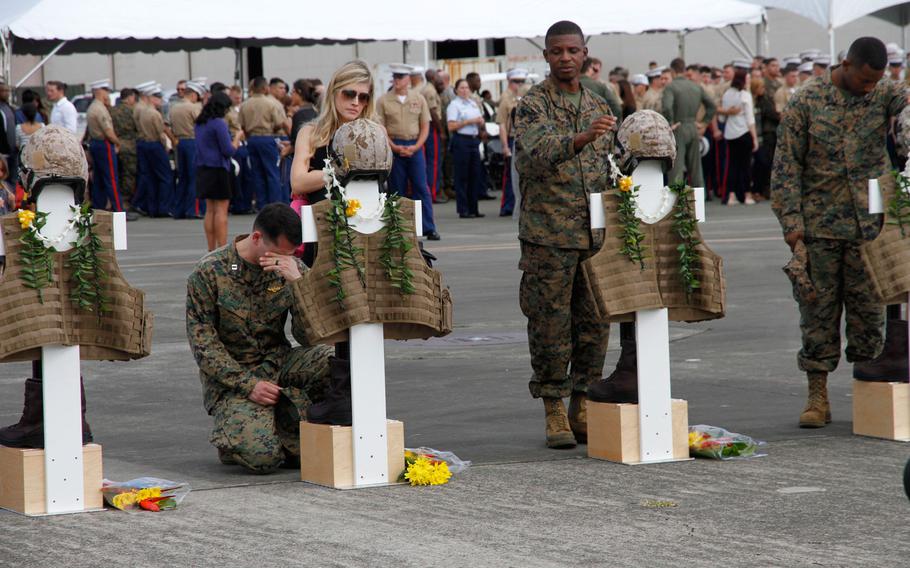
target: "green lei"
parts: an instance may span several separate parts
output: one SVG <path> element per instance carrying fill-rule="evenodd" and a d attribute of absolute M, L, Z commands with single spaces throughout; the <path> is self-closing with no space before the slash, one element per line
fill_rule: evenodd
<path fill-rule="evenodd" d="M 894 225 L 898 225 L 901 233 L 901 237 L 905 239 L 907 229 L 910 224 L 910 192 L 910 178 L 904 176 L 902 172 L 894 171 L 893 174 L 897 185 L 897 189 L 887 205 L 887 212 L 889 217 L 888 224 Z"/>

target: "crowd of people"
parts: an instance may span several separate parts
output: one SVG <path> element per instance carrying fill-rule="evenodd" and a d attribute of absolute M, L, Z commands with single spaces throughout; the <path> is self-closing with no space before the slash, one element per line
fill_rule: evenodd
<path fill-rule="evenodd" d="M 330 114 L 352 103 L 385 126 L 395 159 L 388 189 L 422 201 L 423 235 L 432 241 L 441 238 L 435 220 L 433 206 L 454 199 L 459 219 L 483 218 L 478 201 L 495 199 L 490 190 L 501 191 L 498 215 L 511 216 L 516 206 L 511 159 L 514 148 L 512 127 L 516 106 L 530 86 L 527 69 L 509 69 L 500 100 L 495 100 L 474 71 L 454 81 L 445 70 L 392 64 L 392 88 L 379 95 L 342 87 L 338 104 L 325 98 L 326 88 L 320 79 L 298 79 L 290 86 L 280 78 L 254 77 L 245 89 L 203 79 L 180 80 L 170 101 L 155 80 L 121 89 L 114 105 L 112 83 L 103 79 L 89 85 L 94 100 L 86 113 L 85 145 L 92 169 L 91 197 L 94 207 L 126 212 L 130 221 L 139 216 L 204 219 L 209 251 L 226 243 L 227 215 L 252 213 L 273 202 L 291 203 L 295 210 L 326 198 L 319 175 L 306 175 L 323 167 Z M 707 199 L 717 198 L 726 205 L 751 204 L 768 199 L 778 124 L 785 105 L 801 85 L 827 71 L 832 58 L 812 49 L 797 55 L 734 60 L 718 68 L 674 59 L 665 68 L 652 61 L 646 73 L 634 74 L 619 66 L 609 71 L 605 81 L 602 60 L 587 56 L 582 67 L 581 85 L 605 100 L 619 121 L 644 108 L 662 113 L 673 126 L 680 155 L 668 179 L 706 187 Z M 0 116 L 3 120 L 0 148 L 10 174 L 3 180 L 1 201 L 15 203 L 17 153 L 44 124 L 59 124 L 76 133 L 79 115 L 62 82 L 51 80 L 45 86 L 43 96 L 31 88 L 21 92 L 19 108 L 11 106 L 9 85 L 0 84 Z M 903 81 L 904 53 L 894 45 L 888 47 L 890 80 Z M 892 134 L 888 142 L 893 160 L 898 163 Z"/>

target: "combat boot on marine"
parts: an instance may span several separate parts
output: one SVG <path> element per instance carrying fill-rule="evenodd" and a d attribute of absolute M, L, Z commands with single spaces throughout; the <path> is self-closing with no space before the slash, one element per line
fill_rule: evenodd
<path fill-rule="evenodd" d="M 593 402 L 620 403 L 638 404 L 637 362 L 634 323 L 623 323 L 620 328 L 621 338 L 621 353 L 615 369 L 606 379 L 595 382 L 588 386 L 587 399 Z"/>
<path fill-rule="evenodd" d="M 546 415 L 546 428 L 547 448 L 564 449 L 574 448 L 577 444 L 576 440 L 572 432 L 564 403 L 561 398 L 551 398 L 547 397 L 543 399 Z"/>
<path fill-rule="evenodd" d="M 807 404 L 800 416 L 799 421 L 799 427 L 804 428 L 820 428 L 824 427 L 831 422 L 831 416 L 830 405 L 827 394 L 827 373 L 823 372 L 807 372 L 808 384 L 808 397 Z"/>
<path fill-rule="evenodd" d="M 0 445 L 10 447 L 43 449 L 44 445 L 43 418 L 43 383 L 41 378 L 30 378 L 25 381 L 25 401 L 22 416 L 19 423 L 0 430 Z M 86 403 L 84 387 L 80 376 L 81 407 L 82 421 L 83 444 L 91 443 L 93 439 L 90 427 L 85 419 Z"/>
<path fill-rule="evenodd" d="M 883 350 L 878 357 L 869 361 L 855 363 L 853 367 L 853 377 L 858 380 L 880 382 L 910 382 L 910 373 L 908 373 L 908 335 L 907 320 L 893 319 L 887 321 L 885 343 Z"/>
<path fill-rule="evenodd" d="M 306 418 L 307 422 L 318 424 L 327 424 L 347 426 L 352 425 L 351 386 L 350 365 L 349 360 L 336 357 L 330 357 L 330 385 L 325 397 L 322 401 L 310 405 L 306 410 Z"/>
<path fill-rule="evenodd" d="M 568 419 L 571 430 L 576 440 L 580 444 L 586 444 L 587 440 L 587 424 L 586 407 L 587 397 L 585 393 L 573 392 L 570 401 L 568 412 Z"/>

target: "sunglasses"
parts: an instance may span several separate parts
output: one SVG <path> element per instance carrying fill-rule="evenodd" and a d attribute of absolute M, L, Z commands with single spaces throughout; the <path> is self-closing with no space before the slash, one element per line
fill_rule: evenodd
<path fill-rule="evenodd" d="M 368 93 L 357 92 L 356 90 L 350 89 L 341 90 L 341 94 L 348 100 L 352 100 L 356 99 L 360 104 L 365 105 L 370 102 L 370 94 Z"/>
<path fill-rule="evenodd" d="M 512 79 L 511 78 L 510 83 L 519 84 L 524 84 L 526 81 L 523 79 Z"/>

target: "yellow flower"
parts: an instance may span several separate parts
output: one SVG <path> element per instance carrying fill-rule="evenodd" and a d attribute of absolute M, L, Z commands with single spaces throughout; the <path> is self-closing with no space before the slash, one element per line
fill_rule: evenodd
<path fill-rule="evenodd" d="M 439 485 L 447 483 L 452 475 L 446 462 L 434 462 L 424 456 L 419 456 L 411 463 L 409 463 L 405 477 L 412 486 L 423 485 Z"/>
<path fill-rule="evenodd" d="M 122 510 L 131 505 L 136 503 L 135 495 L 136 496 L 135 492 L 130 492 L 122 493 L 114 496 L 112 500 L 112 504 L 117 508 Z"/>
<path fill-rule="evenodd" d="M 353 217 L 361 207 L 359 200 L 355 199 L 350 199 L 346 201 L 345 215 L 348 217 Z"/>
<path fill-rule="evenodd" d="M 452 475 L 446 462 L 438 462 L 433 465 L 433 469 L 430 480 L 430 485 L 440 485 L 448 482 Z"/>
<path fill-rule="evenodd" d="M 17 214 L 20 225 L 23 230 L 28 229 L 31 225 L 36 216 L 34 212 L 30 210 L 19 210 Z"/>
<path fill-rule="evenodd" d="M 629 176 L 623 176 L 619 181 L 619 189 L 624 192 L 628 192 L 632 190 L 633 184 L 632 178 Z"/>

